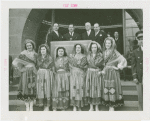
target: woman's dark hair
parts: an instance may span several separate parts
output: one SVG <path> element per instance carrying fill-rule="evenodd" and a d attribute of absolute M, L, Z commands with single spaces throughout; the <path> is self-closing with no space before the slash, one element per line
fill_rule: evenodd
<path fill-rule="evenodd" d="M 63 47 L 58 47 L 56 51 L 56 59 L 58 56 L 58 51 L 59 49 L 63 49 L 64 51 L 64 55 L 62 56 L 67 56 L 67 53 L 65 48 Z"/>
<path fill-rule="evenodd" d="M 80 45 L 81 49 L 81 53 L 84 54 L 84 49 L 82 45 L 80 44 L 75 44 L 74 47 L 74 51 L 76 54 L 76 46 L 79 45 Z"/>
<path fill-rule="evenodd" d="M 41 48 L 44 47 L 46 48 L 46 53 L 49 54 L 50 54 L 50 51 L 48 46 L 44 44 L 43 44 L 39 46 L 38 54 L 41 55 Z"/>
<path fill-rule="evenodd" d="M 34 50 L 35 48 L 35 47 L 33 43 L 31 42 L 27 42 L 29 43 L 31 43 L 33 48 Z M 27 46 L 26 48 L 27 43 L 25 44 L 25 48 L 27 51 Z"/>
<path fill-rule="evenodd" d="M 97 44 L 95 43 L 91 43 L 89 48 L 89 52 L 90 50 L 92 53 L 92 49 L 91 49 L 93 44 L 96 44 L 97 48 L 97 52 L 98 52 L 102 51 L 99 49 Z"/>

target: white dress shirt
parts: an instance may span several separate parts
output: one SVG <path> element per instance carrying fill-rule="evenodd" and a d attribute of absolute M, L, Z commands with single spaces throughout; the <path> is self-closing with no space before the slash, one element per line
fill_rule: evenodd
<path fill-rule="evenodd" d="M 75 32 L 69 32 L 72 37 L 74 33 Z"/>
<path fill-rule="evenodd" d="M 87 33 L 88 37 L 90 35 L 91 31 L 92 30 L 88 30 Z"/>
<path fill-rule="evenodd" d="M 99 31 L 95 33 L 95 37 L 99 32 Z"/>
<path fill-rule="evenodd" d="M 54 31 L 56 30 L 53 31 L 57 34 L 58 37 L 59 35 L 58 31 Z"/>

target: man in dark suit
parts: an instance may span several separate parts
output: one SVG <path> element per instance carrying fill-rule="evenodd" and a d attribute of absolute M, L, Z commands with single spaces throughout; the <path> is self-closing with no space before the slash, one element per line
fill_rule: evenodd
<path fill-rule="evenodd" d="M 98 23 L 95 23 L 94 26 L 94 32 L 95 30 L 94 36 L 94 38 L 95 36 L 94 41 L 98 42 L 101 46 L 102 47 L 103 47 L 103 43 L 105 39 L 107 36 L 105 32 L 100 31 L 100 27 Z"/>
<path fill-rule="evenodd" d="M 63 40 L 63 36 L 58 32 L 59 28 L 59 25 L 56 23 L 54 23 L 53 28 L 53 30 L 48 36 L 47 44 L 50 46 L 50 42 L 53 41 L 62 41 Z"/>
<path fill-rule="evenodd" d="M 85 22 L 85 26 L 86 32 L 82 33 L 82 40 L 94 40 L 95 36 L 94 35 L 94 31 L 91 30 L 91 25 L 88 21 L 86 24 Z"/>
<path fill-rule="evenodd" d="M 120 39 L 119 34 L 116 30 L 114 33 L 114 38 L 116 43 L 117 49 L 122 55 L 123 53 L 123 40 Z"/>
<path fill-rule="evenodd" d="M 68 30 L 70 31 L 64 35 L 63 38 L 65 40 L 70 40 L 68 41 L 77 40 L 81 40 L 81 38 L 79 34 L 74 32 L 74 28 L 75 29 L 73 24 L 70 24 Z"/>
<path fill-rule="evenodd" d="M 138 31 L 136 34 L 136 39 L 137 37 L 139 47 L 133 51 L 132 56 L 132 62 L 131 60 L 132 70 L 133 80 L 136 84 L 138 95 L 139 106 L 139 110 L 142 111 L 143 109 L 143 31 Z"/>

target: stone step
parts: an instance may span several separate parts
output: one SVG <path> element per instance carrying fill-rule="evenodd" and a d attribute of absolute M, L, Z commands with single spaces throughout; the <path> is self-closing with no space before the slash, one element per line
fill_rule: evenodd
<path fill-rule="evenodd" d="M 125 101 L 125 105 L 124 106 L 115 108 L 116 111 L 138 111 L 138 102 L 136 101 Z M 12 105 L 15 103 L 11 103 L 11 105 L 9 105 L 9 111 L 25 111 L 25 106 L 23 101 L 20 101 L 20 104 L 18 101 L 17 105 Z M 110 108 L 103 106 L 105 105 L 100 105 L 99 107 L 100 111 L 108 111 L 109 109 Z M 43 107 L 39 107 L 35 106 L 33 108 L 34 111 L 43 111 L 44 110 Z M 90 107 L 89 105 L 84 107 L 83 106 L 82 111 L 89 111 Z M 73 107 L 71 106 L 69 107 L 68 107 L 66 111 L 72 111 Z M 52 107 L 50 107 L 50 111 L 52 111 Z M 59 109 L 58 111 L 60 111 Z"/>
<path fill-rule="evenodd" d="M 121 81 L 121 85 L 124 86 L 136 86 L 136 84 L 132 81 Z"/>
<path fill-rule="evenodd" d="M 128 90 L 132 91 L 136 91 L 136 89 L 137 91 L 136 86 L 122 86 L 122 90 L 126 91 L 130 91 Z"/>
<path fill-rule="evenodd" d="M 124 91 L 123 89 L 123 95 L 137 95 L 137 91 Z"/>
<path fill-rule="evenodd" d="M 138 105 L 138 101 L 124 101 L 125 106 L 128 107 L 137 107 Z M 24 105 L 24 101 L 20 100 L 9 100 L 9 105 Z M 36 104 L 36 102 L 33 103 Z"/>

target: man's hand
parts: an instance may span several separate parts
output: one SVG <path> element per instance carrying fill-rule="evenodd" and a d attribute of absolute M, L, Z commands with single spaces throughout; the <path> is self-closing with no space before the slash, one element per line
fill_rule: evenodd
<path fill-rule="evenodd" d="M 133 82 L 137 84 L 139 83 L 138 80 L 139 79 L 134 79 Z"/>

